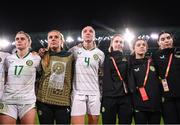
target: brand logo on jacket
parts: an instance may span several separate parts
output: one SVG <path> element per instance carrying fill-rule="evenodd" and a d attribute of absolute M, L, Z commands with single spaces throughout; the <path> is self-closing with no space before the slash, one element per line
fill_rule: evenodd
<path fill-rule="evenodd" d="M 180 58 L 180 51 L 177 51 L 174 56 L 177 58 Z"/>
<path fill-rule="evenodd" d="M 138 68 L 135 68 L 134 71 L 137 72 L 141 69 Z"/>
<path fill-rule="evenodd" d="M 161 58 L 159 59 L 164 59 L 166 57 L 163 55 L 159 57 Z"/>

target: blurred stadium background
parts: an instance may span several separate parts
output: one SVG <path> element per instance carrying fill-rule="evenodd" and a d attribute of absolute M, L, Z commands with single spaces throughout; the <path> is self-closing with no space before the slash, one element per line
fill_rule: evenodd
<path fill-rule="evenodd" d="M 126 54 L 130 54 L 130 50 L 132 43 L 135 38 L 141 37 L 147 40 L 148 42 L 149 47 L 149 51 L 150 53 L 158 49 L 157 40 L 158 34 L 162 31 L 167 31 L 172 33 L 174 37 L 174 43 L 175 47 L 180 47 L 180 28 L 176 27 L 155 27 L 153 28 L 126 28 L 119 30 L 120 29 L 113 30 L 115 29 L 101 30 L 96 30 L 96 43 L 99 48 L 104 52 L 106 53 L 109 46 L 110 40 L 113 34 L 119 33 L 123 35 L 125 38 L 125 47 L 124 51 Z M 81 35 L 81 31 L 79 30 L 70 30 L 68 31 L 60 31 L 63 33 L 65 40 L 65 49 L 67 50 L 75 45 L 80 44 L 78 43 L 82 42 Z M 47 32 L 32 32 L 34 33 L 29 33 L 32 39 L 32 51 L 37 51 L 42 47 L 47 47 Z M 15 51 L 14 40 L 15 34 L 2 34 L 1 32 L 0 37 L 0 51 L 4 51 L 9 52 L 11 53 Z"/>

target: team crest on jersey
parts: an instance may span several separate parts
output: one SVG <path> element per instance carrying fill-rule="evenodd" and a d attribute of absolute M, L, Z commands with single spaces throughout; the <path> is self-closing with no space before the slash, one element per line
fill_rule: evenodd
<path fill-rule="evenodd" d="M 122 58 L 122 61 L 126 62 L 128 60 L 125 58 L 126 57 Z"/>
<path fill-rule="evenodd" d="M 174 56 L 177 58 L 180 58 L 180 51 L 177 51 Z"/>
<path fill-rule="evenodd" d="M 27 62 L 26 60 L 26 64 L 29 66 L 32 66 L 33 65 L 33 61 L 32 60 L 28 60 Z"/>
<path fill-rule="evenodd" d="M 0 56 L 0 61 L 1 63 L 2 59 Z"/>
<path fill-rule="evenodd" d="M 94 60 L 98 60 L 99 58 L 100 57 L 96 54 L 93 55 Z"/>
<path fill-rule="evenodd" d="M 150 66 L 150 70 L 154 72 L 155 71 L 155 67 L 154 66 Z"/>
<path fill-rule="evenodd" d="M 4 108 L 4 104 L 2 103 L 0 103 L 0 109 L 3 109 Z"/>
<path fill-rule="evenodd" d="M 57 74 L 60 74 L 64 72 L 65 68 L 63 63 L 58 62 L 54 64 L 53 67 L 53 72 Z"/>
<path fill-rule="evenodd" d="M 42 111 L 40 110 L 38 110 L 38 115 L 42 116 L 40 115 L 42 115 Z"/>

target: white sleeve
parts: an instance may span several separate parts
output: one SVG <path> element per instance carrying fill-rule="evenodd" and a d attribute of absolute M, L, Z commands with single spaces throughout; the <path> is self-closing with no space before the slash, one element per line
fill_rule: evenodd
<path fill-rule="evenodd" d="M 105 56 L 103 52 L 101 50 L 100 57 L 100 63 L 99 61 L 100 67 L 102 67 L 104 62 Z"/>

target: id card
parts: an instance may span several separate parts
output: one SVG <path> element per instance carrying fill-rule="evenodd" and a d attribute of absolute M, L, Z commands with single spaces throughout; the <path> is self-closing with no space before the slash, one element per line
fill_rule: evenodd
<path fill-rule="evenodd" d="M 168 92 L 169 90 L 168 84 L 166 79 L 162 79 L 161 83 L 162 81 L 162 87 L 163 85 L 164 92 Z"/>
<path fill-rule="evenodd" d="M 142 88 L 139 88 L 140 93 L 143 101 L 147 101 L 149 99 L 147 95 L 146 91 L 144 87 L 140 87 Z"/>

